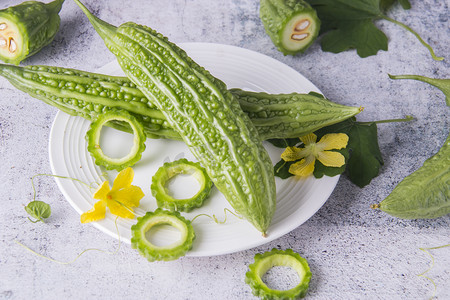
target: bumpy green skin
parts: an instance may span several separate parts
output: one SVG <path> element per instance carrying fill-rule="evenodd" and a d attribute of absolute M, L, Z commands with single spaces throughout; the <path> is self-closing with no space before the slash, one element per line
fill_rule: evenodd
<path fill-rule="evenodd" d="M 137 218 L 137 223 L 131 227 L 132 238 L 131 239 L 131 245 L 133 249 L 137 249 L 141 255 L 148 259 L 149 262 L 158 261 L 165 261 L 174 260 L 186 254 L 192 247 L 193 242 L 195 238 L 195 233 L 190 221 L 181 216 L 179 212 L 173 211 L 166 211 L 159 208 L 152 212 L 147 212 L 145 216 Z M 180 240 L 171 245 L 162 247 L 151 244 L 148 240 L 145 234 L 155 225 L 171 225 L 179 230 L 181 234 Z"/>
<path fill-rule="evenodd" d="M 20 67 L 0 64 L 0 74 L 6 78 L 17 88 L 71 115 L 80 116 L 90 121 L 96 120 L 98 114 L 104 113 L 114 109 L 122 109 L 127 111 L 143 124 L 146 135 L 150 138 L 167 138 L 181 140 L 179 134 L 169 125 L 164 116 L 142 93 L 128 78 L 102 75 L 71 69 L 46 66 L 32 66 Z M 241 107 L 251 119 L 262 139 L 298 137 L 352 116 L 360 112 L 359 108 L 340 105 L 318 96 L 295 93 L 289 94 L 273 94 L 248 92 L 238 89 L 229 90 L 239 102 Z M 124 127 L 119 123 L 107 124 L 118 129 L 128 131 L 130 127 Z"/>
<path fill-rule="evenodd" d="M 108 47 L 116 56 L 120 65 L 127 76 L 166 117 L 167 122 L 177 131 L 198 161 L 204 166 L 215 185 L 239 214 L 243 216 L 260 231 L 265 235 L 275 211 L 276 202 L 275 183 L 272 164 L 269 155 L 262 145 L 261 140 L 256 129 L 227 89 L 226 85 L 190 59 L 184 51 L 150 28 L 132 23 L 126 23 L 117 28 L 100 20 L 91 14 L 80 2 L 76 0 Z"/>
<path fill-rule="evenodd" d="M 213 184 L 206 171 L 199 163 L 192 162 L 185 159 L 181 159 L 176 161 L 164 163 L 164 165 L 160 167 L 152 178 L 151 191 L 157 202 L 158 207 L 178 211 L 188 212 L 195 208 L 202 207 L 204 200 L 209 196 Z M 188 174 L 196 178 L 200 185 L 198 192 L 193 196 L 189 198 L 178 199 L 171 197 L 168 193 L 166 186 L 167 182 L 178 174 Z"/>
<path fill-rule="evenodd" d="M 245 91 L 238 89 L 232 89 L 231 92 L 239 101 L 242 108 L 250 118 L 263 139 L 282 138 L 293 138 L 302 136 L 315 131 L 319 129 L 345 120 L 361 112 L 361 108 L 341 105 L 330 101 L 320 96 L 309 94 L 300 94 L 296 93 L 286 94 L 270 94 Z"/>
<path fill-rule="evenodd" d="M 120 171 L 137 163 L 141 158 L 142 153 L 145 149 L 145 143 L 146 137 L 142 126 L 135 118 L 125 111 L 116 111 L 112 110 L 106 113 L 99 114 L 97 119 L 90 124 L 90 127 L 86 134 L 86 138 L 88 143 L 88 150 L 94 158 L 96 164 L 104 167 L 108 170 L 115 170 Z M 128 155 L 121 158 L 113 158 L 106 156 L 100 146 L 100 140 L 101 128 L 108 122 L 113 120 L 124 123 L 128 123 L 129 126 L 134 135 L 133 146 Z"/>
<path fill-rule="evenodd" d="M 64 0 L 56 0 L 47 4 L 37 1 L 27 1 L 15 6 L 0 10 L 0 18 L 5 18 L 17 26 L 22 37 L 22 44 L 18 46 L 21 51 L 14 58 L 4 57 L 0 57 L 0 59 L 8 63 L 18 64 L 25 59 L 41 50 L 45 46 L 49 44 L 54 38 L 59 29 L 60 23 L 60 18 L 58 14 L 61 9 Z"/>
<path fill-rule="evenodd" d="M 285 55 L 293 55 L 304 52 L 308 48 L 309 48 L 316 39 L 319 33 L 320 27 L 320 21 L 315 10 L 305 1 L 301 0 L 260 0 L 260 17 L 267 33 L 276 47 Z M 307 15 L 315 27 L 309 38 L 309 42 L 303 45 L 298 49 L 289 49 L 283 40 L 283 35 L 284 31 L 292 31 L 287 26 L 291 20 L 292 20 L 301 14 Z"/>
<path fill-rule="evenodd" d="M 42 101 L 59 109 L 68 114 L 82 117 L 90 121 L 95 120 L 99 115 L 115 109 L 128 111 L 132 115 L 143 125 L 147 136 L 153 138 L 163 137 L 175 139 L 180 139 L 179 135 L 169 126 L 161 112 L 156 109 L 133 84 L 126 77 L 114 77 L 71 69 L 47 66 L 30 66 L 22 67 L 0 64 L 0 75 L 6 78 L 17 88 Z M 123 127 L 119 122 L 111 126 L 122 130 L 129 131 L 129 127 Z"/>
<path fill-rule="evenodd" d="M 256 254 L 254 263 L 249 266 L 249 270 L 246 274 L 245 281 L 251 288 L 254 295 L 262 299 L 269 300 L 284 300 L 297 299 L 305 297 L 309 284 L 312 275 L 307 261 L 297 253 L 296 253 L 291 249 L 283 250 L 273 249 L 269 252 L 266 252 L 262 254 Z M 275 266 L 285 266 L 293 268 L 298 274 L 300 281 L 298 285 L 288 290 L 277 290 L 271 289 L 265 284 L 261 278 L 268 270 Z"/>
<path fill-rule="evenodd" d="M 391 194 L 376 207 L 393 216 L 406 219 L 430 219 L 440 217 L 450 213 L 450 134 L 439 152 L 424 162 L 423 166 L 408 176 L 395 187 Z"/>

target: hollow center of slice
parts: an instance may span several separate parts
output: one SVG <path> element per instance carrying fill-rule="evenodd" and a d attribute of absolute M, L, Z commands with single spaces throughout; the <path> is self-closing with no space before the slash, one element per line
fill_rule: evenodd
<path fill-rule="evenodd" d="M 182 199 L 191 198 L 197 194 L 200 189 L 200 184 L 193 174 L 182 174 L 180 173 L 175 175 L 169 179 L 165 186 L 169 196 L 175 199 Z"/>
<path fill-rule="evenodd" d="M 100 139 L 99 144 L 104 154 L 109 157 L 114 159 L 118 159 L 127 156 L 131 151 L 133 147 L 134 143 L 134 136 L 131 134 L 117 130 L 107 126 L 103 126 L 101 130 Z M 109 121 L 104 125 L 108 125 Z"/>
<path fill-rule="evenodd" d="M 291 289 L 295 287 L 300 283 L 300 279 L 298 275 L 298 272 L 291 267 L 287 266 L 272 266 L 261 278 L 266 285 L 271 289 L 278 290 L 287 290 Z"/>
<path fill-rule="evenodd" d="M 146 239 L 153 245 L 159 247 L 167 247 L 173 245 L 177 243 L 181 240 L 182 235 L 180 230 L 171 224 L 167 223 L 160 223 L 152 226 L 145 234 Z"/>

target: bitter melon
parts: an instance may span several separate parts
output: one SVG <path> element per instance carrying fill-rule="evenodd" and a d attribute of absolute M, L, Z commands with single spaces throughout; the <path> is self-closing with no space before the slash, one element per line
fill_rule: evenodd
<path fill-rule="evenodd" d="M 430 219 L 440 217 L 450 213 L 450 134 L 440 150 L 433 156 L 425 161 L 423 165 L 417 170 L 403 179 L 385 199 L 380 203 L 372 206 L 372 208 L 377 208 L 393 216 L 406 219 Z"/>
<path fill-rule="evenodd" d="M 190 221 L 181 216 L 179 212 L 175 211 L 166 211 L 159 208 L 152 212 L 147 212 L 146 215 L 137 219 L 137 223 L 131 227 L 132 238 L 131 239 L 131 244 L 132 248 L 137 249 L 141 255 L 151 262 L 163 260 L 165 261 L 174 260 L 184 255 L 192 248 L 193 242 L 196 236 L 194 230 Z M 180 234 L 180 238 L 172 244 L 165 246 L 157 246 L 149 241 L 146 235 L 152 228 L 159 225 L 169 225 L 179 230 Z"/>
<path fill-rule="evenodd" d="M 297 253 L 290 249 L 283 250 L 273 249 L 271 251 L 260 254 L 261 253 L 255 254 L 254 263 L 249 266 L 249 270 L 246 274 L 245 280 L 250 286 L 254 295 L 267 300 L 286 300 L 302 298 L 306 295 L 310 280 L 312 275 L 307 261 Z M 270 269 L 275 266 L 283 266 L 292 268 L 297 272 L 299 279 L 299 283 L 294 287 L 287 290 L 278 290 L 269 288 L 266 283 L 262 280 L 262 276 Z"/>
<path fill-rule="evenodd" d="M 88 143 L 88 150 L 94 158 L 96 164 L 104 167 L 108 170 L 115 170 L 120 171 L 137 163 L 141 158 L 142 153 L 145 149 L 145 143 L 146 137 L 141 123 L 140 123 L 132 116 L 128 112 L 123 110 L 119 111 L 112 110 L 106 113 L 99 114 L 97 119 L 91 123 L 89 129 L 86 134 L 86 138 Z M 134 135 L 133 141 L 133 145 L 128 154 L 123 157 L 117 158 L 113 158 L 106 155 L 100 145 L 100 136 L 102 127 L 110 121 L 115 121 L 121 123 L 128 124 Z"/>
<path fill-rule="evenodd" d="M 125 74 L 164 115 L 167 121 L 180 135 L 193 154 L 204 167 L 217 188 L 226 198 L 234 209 L 265 235 L 275 211 L 276 203 L 275 183 L 272 164 L 268 154 L 264 148 L 256 129 L 227 88 L 225 84 L 216 78 L 189 58 L 185 52 L 155 30 L 131 22 L 115 27 L 95 17 L 79 1 L 75 0 L 82 9 L 111 52 L 115 54 Z"/>
<path fill-rule="evenodd" d="M 58 67 L 44 66 L 30 66 L 22 67 L 0 64 L 0 74 L 10 81 L 15 87 L 48 104 L 52 105 L 69 114 L 79 116 L 91 121 L 96 119 L 98 115 L 114 109 L 127 111 L 139 121 L 144 127 L 147 137 L 152 138 L 160 137 L 180 140 L 181 138 L 165 119 L 164 115 L 158 110 L 128 78 L 111 76 Z M 332 124 L 340 122 L 361 112 L 361 108 L 340 105 L 316 95 L 296 93 L 282 94 L 255 93 L 238 89 L 229 90 L 252 121 L 262 139 L 298 137 Z M 108 125 L 121 130 L 129 131 L 129 127 L 123 127 L 121 123 L 113 123 Z"/>
<path fill-rule="evenodd" d="M 188 212 L 195 208 L 202 206 L 203 202 L 209 196 L 213 184 L 209 177 L 206 173 L 205 169 L 195 162 L 188 161 L 187 159 L 181 159 L 176 161 L 164 163 L 164 165 L 160 167 L 152 178 L 151 191 L 157 202 L 158 207 L 171 210 L 182 211 Z M 166 185 L 170 180 L 179 174 L 187 174 L 194 177 L 198 182 L 200 186 L 196 194 L 189 198 L 177 199 L 169 195 Z"/>

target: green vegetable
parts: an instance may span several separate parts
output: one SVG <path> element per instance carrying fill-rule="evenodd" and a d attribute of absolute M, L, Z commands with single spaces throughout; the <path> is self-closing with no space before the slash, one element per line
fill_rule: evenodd
<path fill-rule="evenodd" d="M 398 184 L 387 198 L 383 200 L 380 204 L 372 205 L 372 208 L 378 208 L 387 213 L 396 217 L 408 219 L 424 219 L 437 218 L 450 213 L 450 133 L 444 144 L 436 154 L 424 162 L 423 166 L 405 178 Z M 445 94 L 447 106 L 450 106 L 450 79 L 437 79 L 414 75 L 401 75 L 395 76 L 389 75 L 393 79 L 412 79 L 426 82 L 439 88 Z"/>
<path fill-rule="evenodd" d="M 58 14 L 63 4 L 64 0 L 56 0 L 47 4 L 36 1 L 26 1 L 21 4 L 0 10 L 0 59 L 8 63 L 18 64 L 25 59 L 41 50 L 45 46 L 49 44 L 54 38 L 59 29 L 60 22 L 60 18 Z"/>
<path fill-rule="evenodd" d="M 450 213 L 450 134 L 439 152 L 424 162 L 423 166 L 405 178 L 397 185 L 388 197 L 379 204 L 371 206 L 373 208 L 378 208 L 387 213 L 393 216 L 406 219 L 428 219 L 440 217 Z"/>
<path fill-rule="evenodd" d="M 45 223 L 44 219 L 46 219 L 50 217 L 51 213 L 51 209 L 50 205 L 42 201 L 35 200 L 30 202 L 29 202 L 27 206 L 25 206 L 25 211 L 32 217 L 36 219 L 35 221 L 29 219 L 32 223 L 41 222 Z"/>
<path fill-rule="evenodd" d="M 361 57 L 365 57 L 374 55 L 380 50 L 388 50 L 388 39 L 384 33 L 374 25 L 374 21 L 378 19 L 383 19 L 400 26 L 414 35 L 429 51 L 433 59 L 438 60 L 443 60 L 443 57 L 437 57 L 430 45 L 425 42 L 419 35 L 408 26 L 393 19 L 387 16 L 383 11 L 392 5 L 393 0 L 306 0 L 316 10 L 322 25 L 320 33 L 326 33 L 321 40 L 322 49 L 329 52 L 338 53 L 353 48 L 357 49 L 357 54 Z M 405 9 L 410 7 L 409 1 L 404 0 L 400 1 Z"/>
<path fill-rule="evenodd" d="M 232 89 L 231 92 L 237 98 L 242 108 L 250 118 L 261 136 L 265 139 L 284 138 L 295 138 L 315 131 L 323 127 L 338 123 L 344 120 L 352 117 L 362 111 L 362 108 L 344 106 L 330 101 L 321 95 L 311 94 L 300 94 L 296 93 L 271 95 L 266 93 L 260 93 L 244 91 L 239 89 Z"/>
<path fill-rule="evenodd" d="M 116 28 L 92 15 L 79 1 L 75 0 L 85 13 L 107 46 L 116 56 L 124 72 L 146 96 L 165 116 L 167 121 L 180 135 L 193 154 L 205 168 L 218 190 L 222 192 L 233 208 L 265 235 L 275 211 L 276 200 L 275 183 L 272 164 L 268 154 L 262 145 L 258 132 L 232 95 L 226 88 L 226 85 L 190 59 L 184 51 L 150 28 L 132 23 L 126 23 Z"/>
<path fill-rule="evenodd" d="M 34 97 L 71 115 L 79 116 L 93 122 L 100 114 L 113 110 L 125 110 L 135 117 L 143 126 L 147 136 L 152 138 L 165 137 L 175 139 L 180 139 L 179 135 L 168 125 L 162 113 L 154 107 L 127 77 L 116 77 L 51 66 L 30 66 L 22 67 L 0 64 L 0 75 L 9 80 L 12 85 Z M 123 126 L 123 123 L 111 122 L 109 126 L 129 132 L 129 127 Z"/>
<path fill-rule="evenodd" d="M 151 262 L 156 261 L 165 260 L 163 261 L 174 260 L 185 255 L 185 253 L 191 249 L 193 241 L 195 238 L 195 233 L 190 221 L 181 216 L 179 212 L 174 211 L 172 212 L 163 210 L 159 208 L 152 212 L 147 212 L 146 215 L 137 219 L 137 223 L 131 227 L 132 236 L 131 241 L 131 245 L 133 249 L 137 249 L 141 255 L 145 257 Z M 181 235 L 180 239 L 170 245 L 164 246 L 157 246 L 153 244 L 147 239 L 146 234 L 152 228 L 158 225 L 169 225 L 174 227 L 180 231 Z"/>
<path fill-rule="evenodd" d="M 293 252 L 291 249 L 283 250 L 273 249 L 269 252 L 265 252 L 264 254 L 256 254 L 254 263 L 249 266 L 249 270 L 246 274 L 245 281 L 252 289 L 254 295 L 263 299 L 269 300 L 274 299 L 296 299 L 305 297 L 309 284 L 311 278 L 311 274 L 309 266 L 306 260 L 297 253 Z M 275 266 L 283 266 L 290 267 L 296 271 L 299 277 L 300 281 L 297 286 L 288 290 L 275 290 L 268 287 L 261 278 L 268 270 Z"/>
<path fill-rule="evenodd" d="M 57 67 L 41 66 L 35 66 L 19 67 L 0 64 L 0 74 L 6 78 L 17 88 L 71 115 L 80 116 L 91 121 L 95 120 L 99 114 L 115 109 L 126 110 L 142 124 L 147 137 L 155 138 L 162 137 L 173 139 L 181 139 L 178 133 L 169 125 L 164 116 L 142 93 L 128 78 L 110 76 Z M 360 112 L 359 108 L 340 105 L 325 99 L 320 94 L 308 95 L 295 93 L 271 95 L 272 94 L 248 92 L 238 89 L 230 89 L 231 93 L 239 102 L 241 107 L 249 116 L 259 133 L 262 139 L 290 137 L 295 137 L 348 118 Z M 122 123 L 110 122 L 108 126 L 129 132 L 130 127 L 124 127 Z"/>
<path fill-rule="evenodd" d="M 86 134 L 86 138 L 88 142 L 88 150 L 94 158 L 96 164 L 104 167 L 108 170 L 114 169 L 120 171 L 133 165 L 140 160 L 142 153 L 145 149 L 145 141 L 146 137 L 142 126 L 135 118 L 125 111 L 114 111 L 112 110 L 106 113 L 99 114 L 96 120 L 90 124 L 90 127 Z M 113 121 L 128 123 L 134 134 L 133 145 L 129 153 L 125 156 L 121 158 L 111 158 L 104 153 L 100 146 L 100 136 L 102 127 L 108 122 Z"/>
<path fill-rule="evenodd" d="M 320 25 L 320 21 L 314 9 L 306 2 L 302 0 L 260 0 L 260 17 L 267 33 L 270 37 L 278 50 L 287 55 L 293 55 L 304 52 L 316 39 L 319 33 Z"/>
<path fill-rule="evenodd" d="M 153 177 L 151 187 L 152 194 L 156 199 L 158 207 L 178 211 L 189 211 L 194 208 L 202 206 L 203 202 L 209 195 L 212 187 L 212 183 L 204 168 L 197 163 L 189 161 L 186 159 L 181 159 L 176 161 L 164 163 L 162 167 L 159 168 Z M 189 198 L 177 199 L 169 195 L 166 185 L 172 178 L 179 174 L 188 174 L 194 177 L 200 185 L 198 192 L 193 196 Z"/>

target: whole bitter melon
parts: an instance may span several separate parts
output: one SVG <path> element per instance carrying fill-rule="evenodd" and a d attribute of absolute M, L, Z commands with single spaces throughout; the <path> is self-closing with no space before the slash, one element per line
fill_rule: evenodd
<path fill-rule="evenodd" d="M 65 68 L 46 66 L 29 66 L 23 67 L 0 64 L 0 75 L 6 78 L 17 88 L 46 103 L 54 106 L 71 115 L 80 116 L 91 121 L 96 119 L 98 115 L 114 109 L 122 109 L 127 111 L 137 119 L 144 127 L 147 137 L 152 138 L 160 137 L 174 139 L 181 139 L 178 133 L 172 128 L 163 115 L 128 78 L 103 75 Z M 340 105 L 317 95 L 295 93 L 285 94 L 270 94 L 261 92 L 257 93 L 232 88 L 230 91 L 251 120 L 263 140 L 274 138 L 289 138 L 298 137 L 317 130 L 323 127 L 340 122 L 355 115 L 360 112 L 360 108 Z M 109 124 L 118 129 L 129 130 L 120 123 Z"/>
<path fill-rule="evenodd" d="M 147 27 L 131 23 L 125 23 L 118 27 L 113 26 L 92 15 L 79 1 L 74 0 L 82 9 L 111 52 L 115 54 L 124 72 L 154 105 L 164 114 L 167 121 L 180 135 L 193 154 L 205 168 L 216 186 L 229 202 L 234 209 L 265 235 L 275 211 L 276 203 L 275 183 L 272 164 L 268 154 L 262 145 L 258 132 L 232 95 L 227 89 L 226 85 L 190 59 L 185 52 L 159 33 Z"/>
<path fill-rule="evenodd" d="M 316 93 L 306 94 L 293 93 L 287 94 L 270 94 L 262 92 L 251 92 L 238 89 L 232 89 L 231 92 L 239 101 L 240 105 L 244 111 L 249 116 L 259 133 L 264 139 L 300 137 L 324 127 L 341 122 L 361 112 L 362 108 L 344 106 L 333 102 Z"/>
<path fill-rule="evenodd" d="M 433 156 L 426 160 L 420 168 L 402 180 L 394 189 L 389 196 L 380 203 L 372 206 L 372 208 L 378 208 L 387 213 L 393 216 L 406 219 L 430 219 L 440 217 L 450 213 L 450 134 L 440 150 Z"/>

